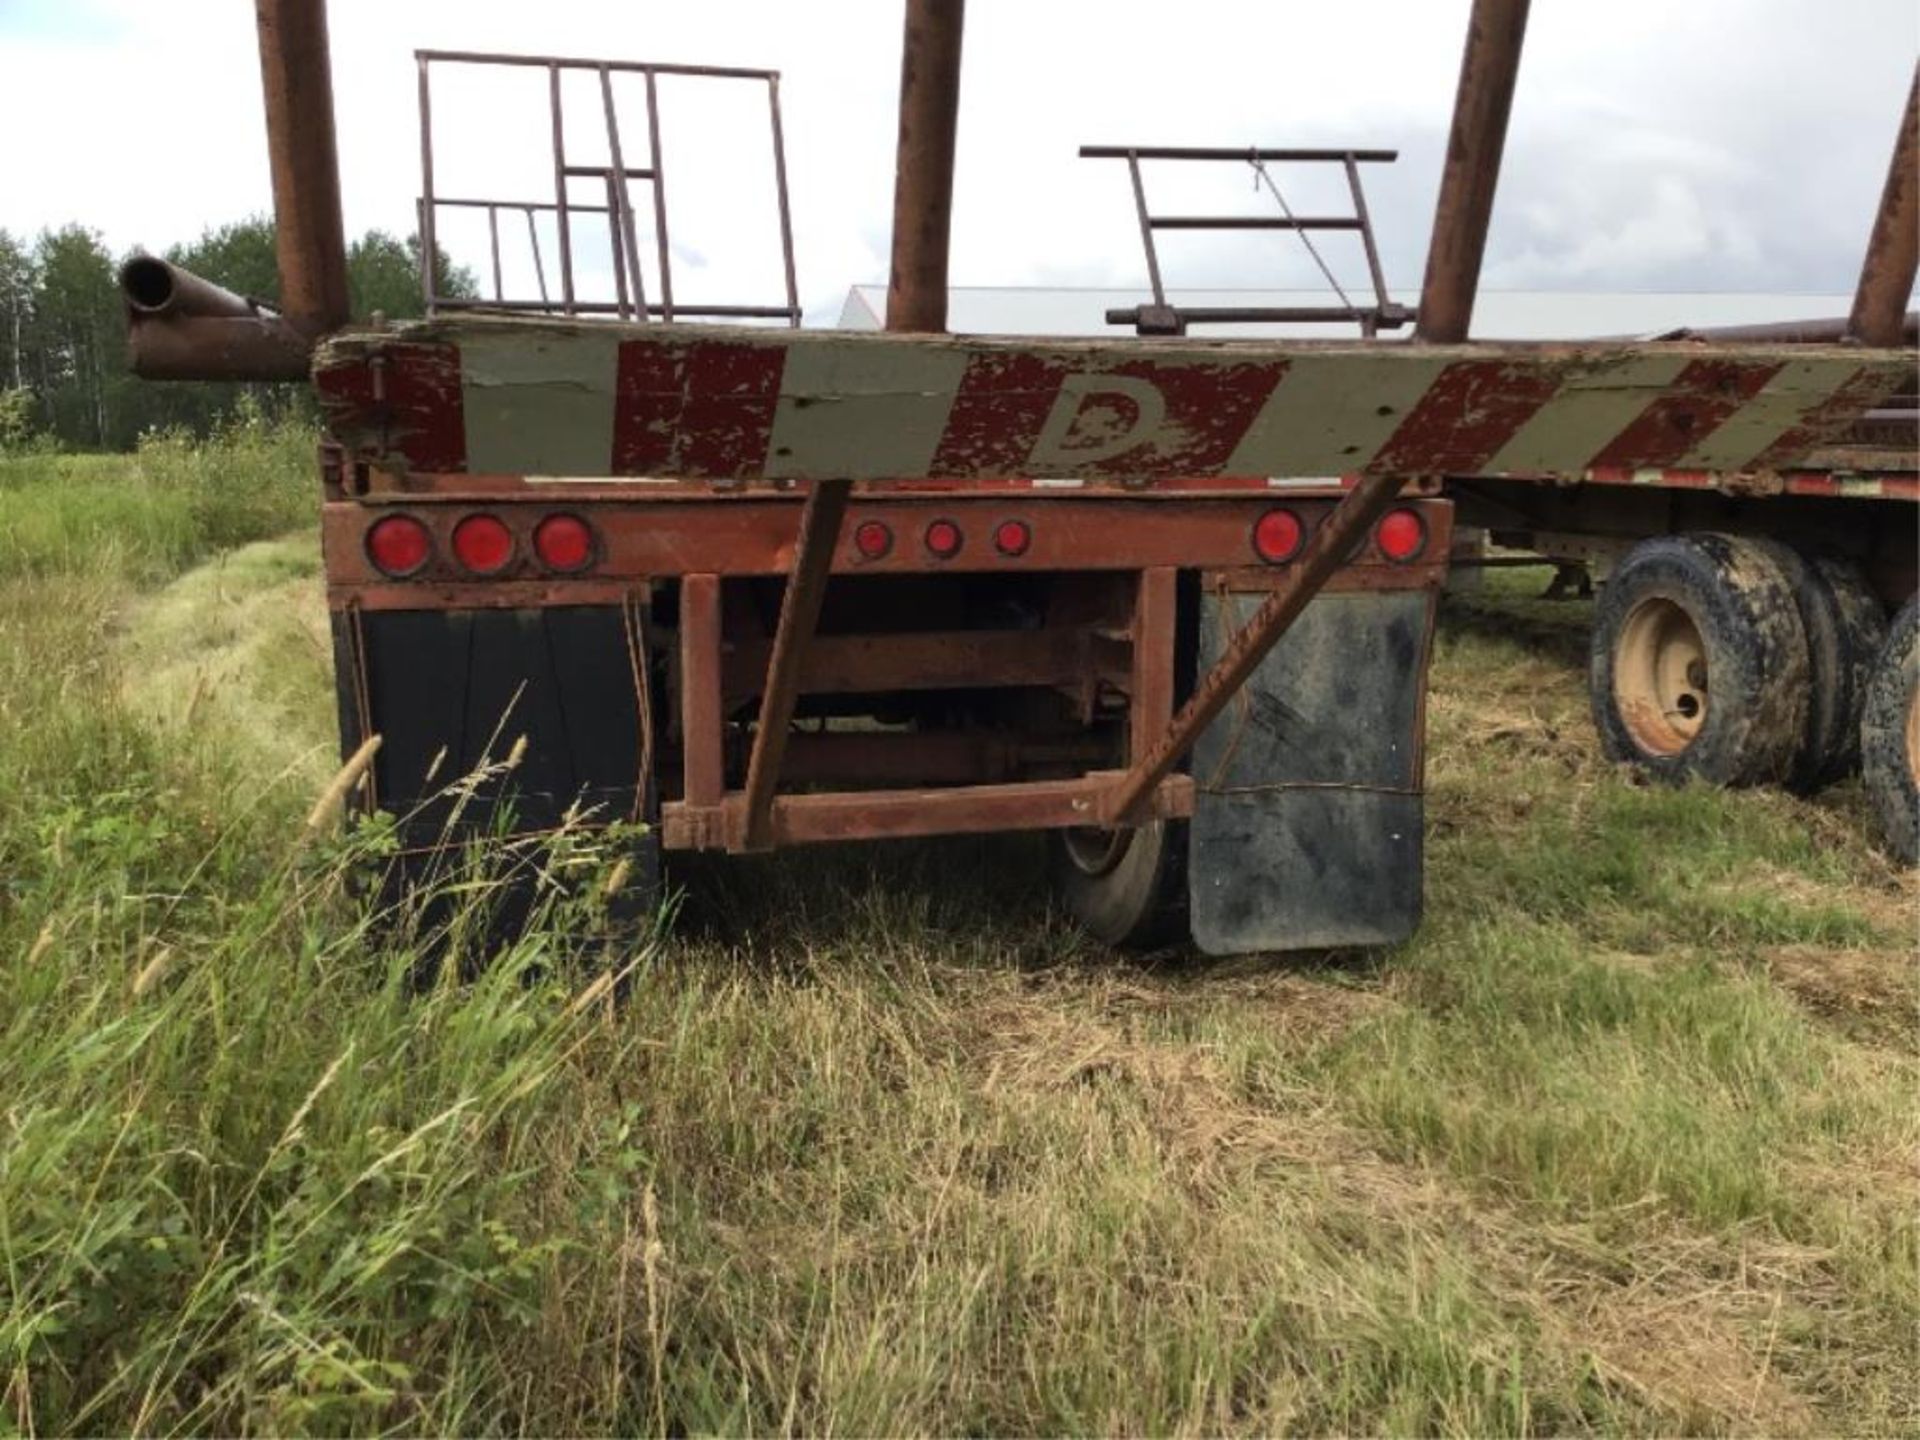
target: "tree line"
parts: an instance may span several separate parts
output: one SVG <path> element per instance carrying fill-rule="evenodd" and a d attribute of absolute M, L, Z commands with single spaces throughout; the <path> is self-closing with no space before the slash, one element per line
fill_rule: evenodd
<path fill-rule="evenodd" d="M 127 450 L 149 429 L 178 427 L 203 435 L 249 391 L 260 408 L 272 414 L 310 404 L 303 386 L 137 381 L 128 368 L 125 316 L 117 285 L 118 263 L 97 232 L 77 224 L 42 231 L 31 243 L 0 228 L 0 448 L 36 441 L 82 450 Z M 163 257 L 240 295 L 276 304 L 280 293 L 272 220 L 258 216 L 207 230 L 196 242 L 170 247 Z M 377 311 L 398 319 L 422 314 L 418 238 L 371 229 L 352 243 L 347 258 L 352 313 L 362 319 Z M 436 254 L 436 280 L 440 294 L 474 296 L 473 276 Z"/>

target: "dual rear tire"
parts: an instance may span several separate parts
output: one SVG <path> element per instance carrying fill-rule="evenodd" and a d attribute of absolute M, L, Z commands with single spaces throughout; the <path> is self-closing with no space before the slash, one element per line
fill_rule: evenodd
<path fill-rule="evenodd" d="M 1608 759 L 1635 764 L 1656 778 L 1677 783 L 1694 777 L 1720 786 L 1776 783 L 1807 794 L 1864 766 L 1870 795 L 1897 854 L 1913 855 L 1897 838 L 1911 833 L 1913 775 L 1903 730 L 1912 694 L 1913 642 L 1908 638 L 1905 661 L 1888 656 L 1914 627 L 1910 603 L 1890 642 L 1882 607 L 1856 565 L 1834 557 L 1809 557 L 1777 541 L 1716 532 L 1654 537 L 1635 547 L 1610 577 L 1595 615 L 1588 673 L 1595 724 Z M 1905 776 L 1905 790 L 1886 788 L 1896 773 Z M 1904 793 L 1909 820 L 1899 818 Z"/>

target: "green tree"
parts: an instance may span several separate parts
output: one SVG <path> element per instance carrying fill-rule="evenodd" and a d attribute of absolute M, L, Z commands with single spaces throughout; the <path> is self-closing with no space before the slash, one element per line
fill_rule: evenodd
<path fill-rule="evenodd" d="M 279 289 L 275 237 L 271 219 L 258 215 L 207 230 L 192 244 L 171 246 L 164 256 L 167 260 L 244 297 L 278 303 Z"/>
<path fill-rule="evenodd" d="M 25 390 L 27 382 L 27 341 L 35 279 L 33 260 L 27 247 L 5 230 L 0 230 L 0 383 L 13 392 Z"/>
<path fill-rule="evenodd" d="M 67 443 L 94 449 L 129 444 L 134 435 L 123 432 L 117 404 L 126 388 L 124 327 L 116 294 L 114 264 L 97 233 L 75 224 L 56 231 L 42 231 L 33 253 L 35 283 L 26 331 L 31 371 L 27 380 L 38 393 L 47 428 Z"/>

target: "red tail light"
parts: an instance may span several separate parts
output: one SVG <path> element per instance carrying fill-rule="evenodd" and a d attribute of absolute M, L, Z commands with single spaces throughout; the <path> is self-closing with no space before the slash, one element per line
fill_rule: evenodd
<path fill-rule="evenodd" d="M 1007 520 L 1000 523 L 995 529 L 993 537 L 995 547 L 1003 556 L 1016 557 L 1025 554 L 1031 545 L 1032 535 L 1030 527 L 1021 520 Z"/>
<path fill-rule="evenodd" d="M 858 554 L 866 560 L 879 560 L 889 554 L 893 545 L 893 535 L 888 525 L 876 520 L 866 520 L 857 525 L 853 533 L 853 543 Z"/>
<path fill-rule="evenodd" d="M 392 577 L 405 577 L 418 571 L 425 565 L 431 550 L 431 539 L 426 527 L 418 520 L 408 515 L 391 515 L 382 518 L 369 529 L 366 538 L 366 550 L 373 564 L 383 573 Z"/>
<path fill-rule="evenodd" d="M 927 548 L 936 558 L 947 559 L 958 554 L 963 544 L 963 535 L 958 525 L 951 521 L 942 519 L 931 522 L 926 528 L 924 539 Z"/>
<path fill-rule="evenodd" d="M 1375 533 L 1376 544 L 1382 554 L 1391 561 L 1404 562 L 1414 559 L 1424 550 L 1427 536 L 1425 522 L 1417 511 L 1406 509 L 1390 511 L 1378 524 Z"/>
<path fill-rule="evenodd" d="M 543 519 L 534 532 L 533 543 L 535 551 L 543 565 L 554 571 L 571 572 L 584 569 L 592 559 L 594 547 L 592 531 L 586 523 L 577 517 L 569 514 L 555 514 Z"/>
<path fill-rule="evenodd" d="M 1253 529 L 1252 542 L 1257 554 L 1265 561 L 1276 564 L 1292 560 L 1299 552 L 1305 540 L 1305 526 L 1293 511 L 1285 509 L 1273 509 L 1260 516 Z"/>
<path fill-rule="evenodd" d="M 456 559 L 467 571 L 485 576 L 503 570 L 513 556 L 513 541 L 511 533 L 503 522 L 491 515 L 480 514 L 467 517 L 456 526 L 452 535 L 452 546 Z"/>

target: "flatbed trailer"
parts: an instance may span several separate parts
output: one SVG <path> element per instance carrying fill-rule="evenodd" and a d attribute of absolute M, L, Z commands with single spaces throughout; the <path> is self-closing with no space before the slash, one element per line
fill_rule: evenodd
<path fill-rule="evenodd" d="M 1464 345 L 1525 14 L 1517 0 L 1477 0 L 1416 336 L 1412 344 L 993 340 L 942 335 L 961 6 L 908 2 L 888 335 L 653 323 L 628 231 L 615 318 L 581 315 L 569 279 L 559 315 L 466 314 L 354 328 L 316 273 L 339 263 L 323 17 L 318 0 L 259 0 L 277 197 L 286 292 L 309 306 L 268 315 L 151 260 L 129 270 L 137 358 L 150 375 L 254 375 L 310 367 L 325 417 L 322 524 L 344 752 L 381 737 L 364 803 L 400 818 L 402 851 L 422 858 L 486 825 L 536 833 L 577 815 L 642 824 L 636 879 L 656 878 L 660 849 L 743 853 L 808 842 L 1010 830 L 1048 832 L 1062 899 L 1098 936 L 1120 944 L 1188 935 L 1211 952 L 1375 945 L 1406 938 L 1420 914 L 1425 668 L 1451 523 L 1447 476 L 1651 465 L 1699 415 L 1738 438 L 1742 465 L 1789 468 L 1904 384 L 1911 358 L 1883 347 Z M 513 748 L 510 788 L 452 803 L 445 782 Z M 1701 369 L 1791 376 L 1720 405 L 1691 382 Z M 622 233 L 629 166 L 605 167 L 610 234 Z M 556 100 L 556 203 L 568 206 Z"/>

